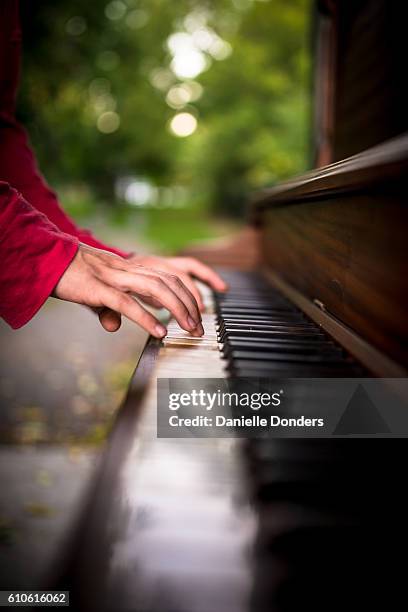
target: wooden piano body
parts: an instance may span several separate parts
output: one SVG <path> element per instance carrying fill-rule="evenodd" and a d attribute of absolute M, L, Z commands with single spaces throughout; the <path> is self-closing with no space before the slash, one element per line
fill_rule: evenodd
<path fill-rule="evenodd" d="M 272 189 L 257 197 L 254 208 L 263 225 L 262 240 L 267 272 L 277 285 L 324 327 L 377 376 L 405 376 L 408 364 L 408 322 L 406 314 L 408 301 L 407 266 L 408 188 L 407 178 L 408 164 L 408 134 L 392 139 L 365 152 L 317 170 L 287 184 Z"/>
<path fill-rule="evenodd" d="M 67 553 L 57 568 L 57 584 L 70 590 L 75 611 L 191 612 L 269 612 L 305 609 L 322 610 L 367 609 L 379 603 L 391 609 L 395 597 L 403 597 L 403 565 L 399 558 L 407 543 L 405 479 L 407 450 L 405 440 L 276 440 L 264 445 L 238 440 L 157 439 L 156 433 L 156 377 L 221 377 L 227 375 L 217 347 L 214 314 L 206 315 L 206 338 L 200 346 L 187 347 L 189 341 L 173 328 L 165 345 L 150 339 L 138 365 Z M 375 376 L 405 377 L 408 368 L 407 263 L 408 120 L 405 88 L 406 9 L 402 3 L 373 0 L 350 2 L 329 0 L 317 3 L 315 19 L 316 71 L 315 164 L 321 168 L 255 195 L 251 211 L 262 242 L 265 278 Z M 303 480 L 305 466 L 316 472 L 316 479 Z"/>

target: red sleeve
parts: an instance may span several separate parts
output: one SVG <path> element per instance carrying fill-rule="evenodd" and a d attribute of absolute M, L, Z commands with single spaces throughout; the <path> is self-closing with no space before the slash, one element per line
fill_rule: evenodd
<path fill-rule="evenodd" d="M 78 239 L 63 233 L 42 214 L 26 202 L 20 194 L 6 183 L 0 181 L 0 315 L 14 329 L 21 327 L 33 317 L 49 296 L 77 252 L 78 246 Z"/>
<path fill-rule="evenodd" d="M 76 237 L 81 241 L 91 246 L 113 252 L 125 258 L 127 253 L 106 245 L 94 237 L 89 231 L 79 228 L 75 224 L 63 210 L 59 203 L 56 195 L 48 186 L 38 170 L 34 155 L 29 146 L 25 131 L 15 118 L 15 100 L 19 77 L 19 71 L 21 44 L 21 34 L 18 13 L 18 0 L 3 0 L 0 6 L 0 179 L 7 182 L 20 191 L 24 198 L 44 214 L 62 231 Z"/>
<path fill-rule="evenodd" d="M 56 195 L 48 186 L 38 171 L 34 156 L 28 144 L 25 131 L 14 119 L 6 117 L 0 113 L 0 179 L 7 182 L 20 191 L 26 200 L 30 202 L 62 231 L 76 237 L 82 242 L 91 246 L 113 252 L 123 257 L 127 257 L 127 253 L 113 247 L 108 246 L 95 238 L 89 231 L 79 228 L 75 224 L 63 210 L 59 203 Z"/>

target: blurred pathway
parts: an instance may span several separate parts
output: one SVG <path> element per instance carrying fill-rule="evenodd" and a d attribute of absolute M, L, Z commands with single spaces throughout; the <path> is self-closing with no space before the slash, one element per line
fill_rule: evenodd
<path fill-rule="evenodd" d="M 146 334 L 126 320 L 117 334 L 109 334 L 101 328 L 95 315 L 85 308 L 55 300 L 50 300 L 32 322 L 21 330 L 13 331 L 0 321 L 0 544 L 1 588 L 34 588 L 54 558 L 78 510 L 115 412 L 119 406 L 145 341 Z"/>
<path fill-rule="evenodd" d="M 125 320 L 120 331 L 111 335 L 102 329 L 96 316 L 86 308 L 52 299 L 25 328 L 17 331 L 10 330 L 4 323 L 0 322 L 0 441 L 28 443 L 41 442 L 97 442 L 104 437 L 104 428 L 119 404 L 134 368 L 146 337 L 144 331 Z"/>

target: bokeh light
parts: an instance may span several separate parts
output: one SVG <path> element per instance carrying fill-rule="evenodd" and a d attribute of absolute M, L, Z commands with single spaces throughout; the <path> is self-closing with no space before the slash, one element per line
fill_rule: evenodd
<path fill-rule="evenodd" d="M 142 207 L 150 204 L 154 204 L 157 200 L 157 190 L 147 179 L 133 179 L 127 186 L 125 190 L 124 197 L 127 202 L 132 205 Z"/>
<path fill-rule="evenodd" d="M 78 36 L 82 34 L 86 31 L 87 27 L 86 21 L 83 17 L 79 16 L 74 16 L 67 21 L 66 25 L 66 29 L 67 33 L 73 36 Z"/>
<path fill-rule="evenodd" d="M 183 112 L 184 113 L 179 113 L 174 116 L 170 123 L 170 128 L 173 134 L 179 137 L 185 137 L 189 136 L 194 133 L 197 128 L 197 120 L 191 113 Z"/>
<path fill-rule="evenodd" d="M 190 81 L 183 83 L 183 87 L 187 88 L 189 92 L 190 96 L 190 102 L 196 101 L 197 100 L 202 96 L 203 92 L 203 86 L 199 83 L 195 81 Z"/>
<path fill-rule="evenodd" d="M 192 49 L 190 50 L 185 50 L 175 55 L 171 63 L 171 67 L 174 73 L 180 78 L 195 78 L 208 67 L 208 63 L 204 54 L 196 50 Z"/>
<path fill-rule="evenodd" d="M 171 64 L 171 68 L 176 75 L 180 78 L 194 79 L 196 77 L 208 67 L 208 61 L 206 56 L 196 45 L 192 36 L 185 32 L 176 32 L 169 37 L 167 41 L 167 45 L 173 56 Z"/>
<path fill-rule="evenodd" d="M 183 85 L 179 85 L 171 88 L 168 92 L 166 97 L 166 101 L 169 106 L 173 108 L 180 108 L 184 106 L 190 102 L 191 98 L 189 89 Z"/>
<path fill-rule="evenodd" d="M 195 9 L 186 16 L 184 20 L 184 26 L 187 32 L 193 33 L 196 30 L 206 25 L 209 18 L 209 13 L 205 7 L 203 7 Z"/>
<path fill-rule="evenodd" d="M 194 81 L 188 81 L 174 86 L 167 92 L 166 100 L 167 104 L 172 108 L 178 109 L 182 108 L 189 103 L 198 100 L 201 96 L 203 92 L 203 87 L 198 83 Z"/>
<path fill-rule="evenodd" d="M 115 132 L 119 128 L 120 122 L 120 117 L 116 112 L 112 111 L 108 111 L 103 113 L 98 117 L 97 122 L 97 127 L 99 131 L 105 134 L 109 134 Z"/>
<path fill-rule="evenodd" d="M 127 10 L 126 4 L 120 0 L 114 0 L 105 6 L 105 14 L 108 19 L 113 20 L 118 20 L 122 18 L 125 14 Z"/>
<path fill-rule="evenodd" d="M 157 68 L 152 71 L 149 76 L 149 79 L 152 85 L 158 89 L 162 90 L 166 90 L 170 87 L 174 80 L 174 76 L 170 70 L 163 68 Z"/>
<path fill-rule="evenodd" d="M 126 19 L 126 24 L 129 28 L 134 29 L 138 29 L 144 27 L 147 23 L 149 19 L 149 15 L 146 10 L 138 9 L 134 9 L 127 14 Z"/>
<path fill-rule="evenodd" d="M 110 93 L 111 85 L 110 81 L 106 78 L 101 77 L 97 77 L 91 81 L 88 88 L 89 94 L 92 98 L 102 95 Z"/>
<path fill-rule="evenodd" d="M 215 59 L 219 61 L 224 60 L 230 56 L 232 52 L 232 48 L 229 43 L 217 37 L 210 45 L 208 50 L 211 55 Z"/>

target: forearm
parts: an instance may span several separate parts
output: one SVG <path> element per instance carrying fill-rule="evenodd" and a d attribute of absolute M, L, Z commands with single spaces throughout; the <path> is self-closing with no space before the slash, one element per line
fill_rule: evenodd
<path fill-rule="evenodd" d="M 78 249 L 78 239 L 63 233 L 43 215 L 33 207 L 14 189 L 4 182 L 0 182 L 0 259 L 2 264 L 0 268 L 0 315 L 12 327 L 16 329 L 27 323 L 41 307 L 49 296 L 74 257 Z"/>
<path fill-rule="evenodd" d="M 27 135 L 23 127 L 8 113 L 0 113 L 0 164 L 1 172 L 0 179 L 7 182 L 20 191 L 24 198 L 42 213 L 63 232 L 72 235 L 82 242 L 96 248 L 110 251 L 123 257 L 128 256 L 126 252 L 107 245 L 93 236 L 91 232 L 78 227 L 63 210 L 54 191 L 52 191 L 40 173 L 38 169 L 34 155 L 28 143 Z"/>

